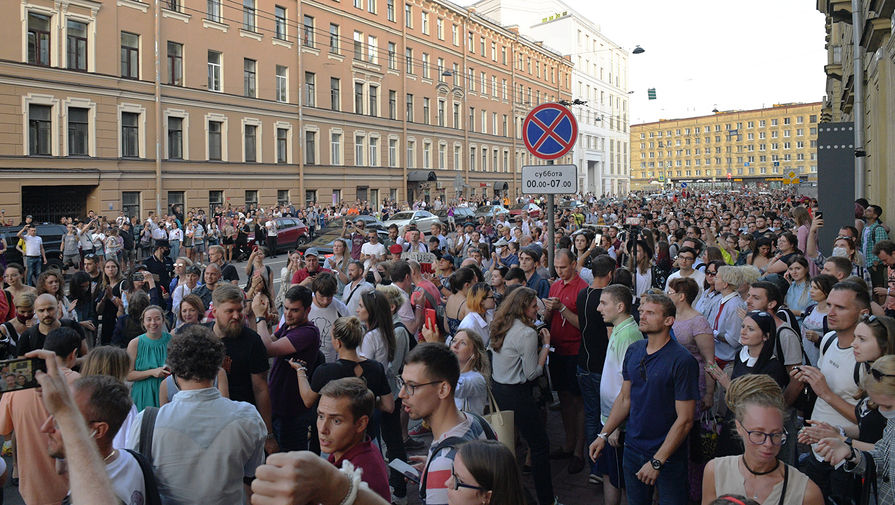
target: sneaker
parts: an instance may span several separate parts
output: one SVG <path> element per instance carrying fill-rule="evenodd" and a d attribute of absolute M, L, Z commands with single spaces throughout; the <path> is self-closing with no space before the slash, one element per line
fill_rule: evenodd
<path fill-rule="evenodd" d="M 423 424 L 421 424 L 415 428 L 408 431 L 408 435 L 412 437 L 418 436 L 422 436 L 431 433 L 431 429 Z"/>
<path fill-rule="evenodd" d="M 590 474 L 588 477 L 588 483 L 596 485 L 604 483 L 603 482 L 603 477 L 599 475 L 595 474 Z"/>

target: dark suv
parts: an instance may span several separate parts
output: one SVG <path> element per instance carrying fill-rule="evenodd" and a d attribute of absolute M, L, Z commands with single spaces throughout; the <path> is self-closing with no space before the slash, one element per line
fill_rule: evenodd
<path fill-rule="evenodd" d="M 56 224 L 44 223 L 42 224 L 37 224 L 37 235 L 42 238 L 48 264 L 45 268 L 54 268 L 62 270 L 62 257 L 61 253 L 62 241 L 62 237 L 67 231 L 66 226 Z M 0 235 L 5 239 L 7 246 L 6 256 L 7 264 L 12 263 L 17 263 L 24 266 L 22 255 L 16 248 L 19 238 L 16 236 L 23 226 L 13 226 L 11 227 L 0 227 Z"/>

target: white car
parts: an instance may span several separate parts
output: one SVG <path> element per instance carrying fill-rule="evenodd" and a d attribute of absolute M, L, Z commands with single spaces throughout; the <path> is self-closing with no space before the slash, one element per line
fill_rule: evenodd
<path fill-rule="evenodd" d="M 424 210 L 406 211 L 398 212 L 388 220 L 382 223 L 385 230 L 392 224 L 398 225 L 399 232 L 401 228 L 411 224 L 415 225 L 420 232 L 425 233 L 430 233 L 431 226 L 436 223 L 440 223 L 440 219 L 430 212 Z"/>

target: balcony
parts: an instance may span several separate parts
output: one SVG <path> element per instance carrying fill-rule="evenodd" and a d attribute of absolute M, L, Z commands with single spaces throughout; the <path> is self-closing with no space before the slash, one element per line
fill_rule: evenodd
<path fill-rule="evenodd" d="M 817 0 L 817 10 L 830 16 L 833 22 L 842 22 L 850 24 L 852 21 L 852 17 L 851 0 Z"/>
<path fill-rule="evenodd" d="M 861 37 L 861 45 L 866 49 L 868 53 L 873 53 L 880 47 L 885 39 L 891 32 L 891 20 L 887 17 L 876 17 L 866 19 Z"/>

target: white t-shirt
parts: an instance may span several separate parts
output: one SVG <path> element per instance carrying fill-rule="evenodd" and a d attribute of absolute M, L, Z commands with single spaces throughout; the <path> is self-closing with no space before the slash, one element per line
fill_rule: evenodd
<path fill-rule="evenodd" d="M 267 231 L 267 235 L 273 237 L 277 236 L 278 232 L 276 227 L 276 223 L 272 220 L 266 222 L 265 227 Z"/>
<path fill-rule="evenodd" d="M 32 256 L 41 257 L 41 251 L 42 239 L 40 236 L 22 235 L 25 245 L 25 252 L 26 256 Z"/>
<path fill-rule="evenodd" d="M 146 501 L 146 497 L 145 484 L 143 474 L 138 462 L 130 453 L 123 449 L 118 451 L 118 455 L 113 461 L 106 465 L 106 469 L 114 490 L 115 494 L 121 502 L 127 505 L 143 505 Z"/>
<path fill-rule="evenodd" d="M 367 242 L 362 245 L 361 252 L 362 255 L 367 255 L 375 257 L 379 257 L 380 260 L 385 256 L 386 252 L 385 246 L 381 243 L 372 244 L 372 243 Z M 369 269 L 372 265 L 372 261 L 368 258 L 364 263 L 365 269 Z"/>
<path fill-rule="evenodd" d="M 489 322 L 479 314 L 475 312 L 469 312 L 463 319 L 458 326 L 458 330 L 470 330 L 479 335 L 482 339 L 485 347 L 489 346 Z"/>
<path fill-rule="evenodd" d="M 681 271 L 679 270 L 670 275 L 667 279 L 665 287 L 665 291 L 668 292 L 670 281 L 677 278 L 689 277 L 696 281 L 698 288 L 698 294 L 692 305 L 696 305 L 702 296 L 704 290 L 703 285 L 704 285 L 705 275 L 703 271 L 695 269 L 689 276 L 682 275 Z"/>
<path fill-rule="evenodd" d="M 331 303 L 325 308 L 319 307 L 316 303 L 312 303 L 312 306 L 308 314 L 308 320 L 318 328 L 320 336 L 320 350 L 324 354 L 327 363 L 333 362 L 338 358 L 338 353 L 333 347 L 331 338 L 333 325 L 336 319 L 340 317 L 350 315 L 347 308 L 344 303 L 334 298 Z M 359 296 L 356 292 L 355 296 Z"/>
<path fill-rule="evenodd" d="M 818 359 L 818 367 L 824 376 L 831 391 L 851 405 L 855 405 L 858 401 L 854 398 L 859 389 L 854 379 L 855 359 L 853 349 L 849 347 L 841 348 L 834 332 L 829 332 L 822 338 L 820 347 L 822 351 L 826 342 L 831 338 L 836 339 Z M 818 397 L 811 415 L 812 420 L 827 422 L 832 425 L 841 427 L 848 432 L 853 434 L 857 434 L 857 426 L 838 412 L 824 400 Z"/>

